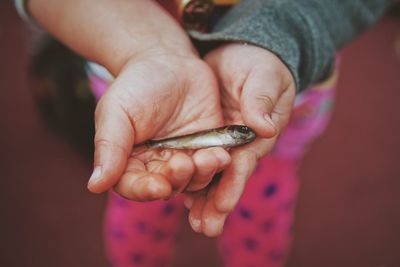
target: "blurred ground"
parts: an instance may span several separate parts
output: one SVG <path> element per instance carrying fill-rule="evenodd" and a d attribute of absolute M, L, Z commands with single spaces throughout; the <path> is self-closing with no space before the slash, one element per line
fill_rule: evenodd
<path fill-rule="evenodd" d="M 295 226 L 296 238 L 287 267 L 319 266 L 328 267 L 381 267 L 400 266 L 400 120 L 399 104 L 400 96 L 400 19 L 386 19 L 369 33 L 364 35 L 344 50 L 339 92 L 332 122 L 323 138 L 317 141 L 307 156 L 301 169 L 302 183 Z M 90 173 L 90 164 L 71 147 L 46 129 L 39 117 L 26 84 L 26 70 L 29 54 L 29 33 L 12 9 L 11 1 L 0 1 L 0 189 L 0 266 L 15 267 L 44 267 L 51 266 L 98 267 L 107 266 L 102 248 L 101 229 L 102 210 L 106 196 L 89 194 L 85 189 L 86 181 Z M 192 233 L 186 225 L 179 237 L 178 255 L 175 267 L 220 266 L 213 240 L 200 237 Z"/>

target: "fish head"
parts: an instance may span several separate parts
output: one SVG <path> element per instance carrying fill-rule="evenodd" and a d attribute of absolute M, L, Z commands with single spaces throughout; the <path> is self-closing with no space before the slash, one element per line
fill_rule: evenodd
<path fill-rule="evenodd" d="M 228 130 L 233 138 L 234 138 L 236 142 L 242 144 L 246 144 L 252 142 L 256 137 L 256 133 L 251 128 L 244 125 L 232 125 L 228 127 Z"/>

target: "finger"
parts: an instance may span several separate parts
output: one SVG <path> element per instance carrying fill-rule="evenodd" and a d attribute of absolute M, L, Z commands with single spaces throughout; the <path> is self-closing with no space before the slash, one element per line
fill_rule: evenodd
<path fill-rule="evenodd" d="M 284 82 L 281 73 L 273 70 L 273 67 L 268 66 L 261 69 L 256 69 L 250 73 L 243 86 L 241 98 L 241 111 L 245 124 L 254 129 L 259 137 L 266 138 L 270 138 L 276 135 L 278 130 L 276 125 L 272 119 L 272 114 L 280 96 L 287 86 Z"/>
<path fill-rule="evenodd" d="M 160 174 L 164 175 L 170 183 L 175 193 L 181 192 L 188 184 L 193 174 L 195 169 L 194 164 L 191 157 L 184 153 L 178 152 L 172 156 L 160 170 Z"/>
<path fill-rule="evenodd" d="M 126 171 L 117 184 L 115 185 L 114 190 L 122 196 L 131 200 L 138 201 L 148 201 L 169 198 L 172 192 L 172 188 L 170 182 L 163 175 L 156 173 L 152 173 L 147 170 L 143 162 L 139 160 L 134 158 L 130 158 L 127 167 Z"/>
<path fill-rule="evenodd" d="M 283 93 L 279 98 L 277 103 L 271 116 L 272 120 L 279 130 L 279 132 L 282 132 L 288 123 L 290 118 L 290 115 L 292 110 L 293 104 L 295 97 L 295 88 L 293 83 L 287 90 L 286 89 Z"/>
<path fill-rule="evenodd" d="M 95 116 L 96 132 L 95 137 L 94 170 L 88 184 L 88 189 L 93 192 L 98 193 L 105 191 L 112 187 L 119 179 L 123 172 L 134 141 L 134 126 L 126 113 L 118 103 L 118 101 L 106 94 L 100 101 L 97 106 Z"/>
<path fill-rule="evenodd" d="M 193 160 L 196 167 L 196 172 L 186 190 L 187 191 L 196 191 L 200 190 L 204 188 L 209 184 L 213 177 L 215 173 L 225 168 L 230 163 L 231 159 L 230 154 L 224 149 L 219 147 L 210 148 L 199 150 L 193 155 Z"/>
<path fill-rule="evenodd" d="M 224 171 L 218 183 L 217 190 L 215 194 L 215 206 L 218 211 L 225 213 L 232 211 L 238 202 L 244 190 L 248 179 L 254 170 L 259 159 L 271 151 L 276 141 L 277 135 L 273 138 L 269 139 L 257 139 L 252 143 L 240 148 L 237 148 L 232 151 L 232 162 Z"/>
<path fill-rule="evenodd" d="M 221 212 L 216 209 L 215 204 L 215 199 L 216 186 L 213 186 L 208 193 L 206 203 L 203 209 L 201 227 L 202 227 L 202 231 L 206 236 L 211 237 L 216 237 L 222 233 L 224 224 L 227 217 L 228 213 Z"/>
<path fill-rule="evenodd" d="M 188 218 L 191 226 L 194 231 L 199 233 L 202 229 L 201 225 L 202 213 L 207 200 L 206 195 L 203 193 L 195 196 L 193 203 L 190 210 Z"/>
<path fill-rule="evenodd" d="M 239 149 L 232 152 L 232 163 L 225 169 L 219 182 L 215 194 L 215 207 L 218 211 L 222 213 L 226 213 L 231 212 L 234 208 L 243 192 L 248 178 L 251 174 L 255 168 L 257 160 L 257 156 L 255 152 L 251 150 L 245 149 Z"/>

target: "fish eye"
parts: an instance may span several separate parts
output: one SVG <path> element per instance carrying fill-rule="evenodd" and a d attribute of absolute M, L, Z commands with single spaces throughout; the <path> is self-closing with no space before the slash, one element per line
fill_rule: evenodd
<path fill-rule="evenodd" d="M 249 132 L 249 128 L 246 126 L 238 126 L 236 130 L 241 133 L 245 134 Z"/>

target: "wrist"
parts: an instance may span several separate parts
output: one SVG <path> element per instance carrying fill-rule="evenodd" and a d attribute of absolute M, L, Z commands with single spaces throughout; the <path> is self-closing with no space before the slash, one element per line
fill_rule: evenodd
<path fill-rule="evenodd" d="M 150 36 L 142 37 L 140 41 L 134 40 L 127 40 L 117 46 L 118 50 L 111 54 L 107 53 L 102 53 L 98 55 L 98 62 L 106 67 L 113 75 L 117 75 L 124 67 L 128 62 L 132 63 L 145 60 L 149 58 L 155 59 L 155 58 L 168 56 L 190 58 L 198 58 L 197 52 L 190 42 L 190 41 L 185 35 L 180 38 L 176 36 L 162 36 L 153 34 Z"/>
<path fill-rule="evenodd" d="M 34 19 L 46 30 L 69 47 L 90 60 L 100 64 L 107 68 L 113 75 L 117 75 L 127 61 L 139 57 L 147 56 L 151 54 L 176 54 L 184 56 L 193 56 L 195 53 L 189 38 L 186 33 L 172 17 L 154 1 L 143 0 L 117 1 L 74 0 L 66 1 L 29 0 L 27 8 Z"/>

